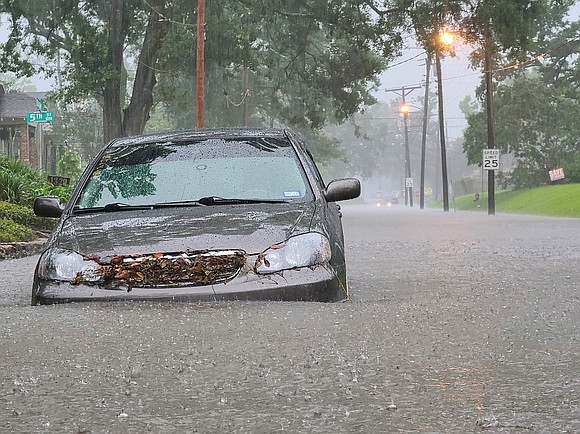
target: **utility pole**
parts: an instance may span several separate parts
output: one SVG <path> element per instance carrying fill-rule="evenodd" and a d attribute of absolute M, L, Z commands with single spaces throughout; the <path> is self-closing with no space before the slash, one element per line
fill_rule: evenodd
<path fill-rule="evenodd" d="M 484 51 L 485 64 L 486 98 L 487 122 L 487 149 L 495 149 L 493 113 L 493 96 L 492 67 L 493 69 L 490 42 L 490 36 L 486 35 Z M 488 215 L 495 215 L 495 170 L 488 170 Z"/>
<path fill-rule="evenodd" d="M 431 56 L 428 55 L 426 59 L 426 80 L 424 97 L 423 112 L 422 142 L 421 147 L 421 156 L 420 179 L 420 209 L 424 209 L 425 175 L 425 165 L 426 143 L 428 121 L 429 113 L 429 88 L 430 78 Z"/>
<path fill-rule="evenodd" d="M 410 207 L 413 207 L 413 195 L 412 186 L 408 185 L 407 182 L 408 179 L 412 179 L 411 173 L 410 160 L 409 140 L 408 123 L 408 111 L 403 112 L 404 120 L 404 130 L 405 152 L 405 187 L 406 185 L 405 192 L 405 205 L 409 204 Z M 405 99 L 403 95 L 403 104 L 405 104 Z"/>
<path fill-rule="evenodd" d="M 205 32 L 205 0 L 198 0 L 197 21 L 196 67 L 196 128 L 204 128 L 204 78 L 205 70 L 204 66 L 205 62 L 204 54 Z"/>
<path fill-rule="evenodd" d="M 408 113 L 404 112 L 405 147 L 405 205 L 409 204 L 413 208 L 413 195 L 412 186 L 407 188 L 407 179 L 412 179 L 411 171 L 410 156 L 409 144 L 408 135 L 408 126 L 407 119 Z M 391 89 L 386 89 L 385 92 L 393 92 L 402 98 L 402 104 L 405 105 L 406 103 L 406 96 L 414 90 L 422 87 L 420 86 L 414 86 L 408 87 L 402 86 L 400 90 L 395 88 Z"/>
<path fill-rule="evenodd" d="M 438 48 L 435 52 L 436 62 L 436 69 L 438 89 L 438 104 L 440 135 L 441 158 L 442 176 L 443 198 L 443 210 L 447 212 L 449 209 L 448 186 L 447 162 L 446 155 L 445 127 L 443 97 L 443 89 L 441 73 L 441 64 L 439 51 Z"/>

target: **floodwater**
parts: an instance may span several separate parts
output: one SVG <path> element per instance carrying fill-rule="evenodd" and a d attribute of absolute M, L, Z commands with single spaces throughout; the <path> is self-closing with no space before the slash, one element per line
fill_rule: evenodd
<path fill-rule="evenodd" d="M 371 206 L 343 205 L 351 300 L 345 303 L 215 303 L 203 304 L 99 303 L 28 307 L 31 276 L 36 257 L 0 262 L 0 309 L 3 320 L 0 330 L 0 432 L 138 433 L 289 432 L 295 433 L 410 432 L 525 432 L 580 433 L 580 301 L 578 291 L 580 250 L 576 247 L 578 220 L 421 210 L 398 207 L 377 209 Z"/>

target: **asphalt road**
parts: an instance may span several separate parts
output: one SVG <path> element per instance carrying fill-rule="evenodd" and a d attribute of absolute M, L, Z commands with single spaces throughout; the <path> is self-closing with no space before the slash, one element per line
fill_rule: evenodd
<path fill-rule="evenodd" d="M 31 276 L 36 257 L 0 261 L 0 432 L 13 433 L 205 433 L 288 432 L 296 433 L 459 432 L 580 432 L 580 324 L 578 220 L 410 209 L 405 207 L 381 208 L 359 205 L 343 205 L 351 300 L 345 303 L 81 304 L 28 307 Z"/>

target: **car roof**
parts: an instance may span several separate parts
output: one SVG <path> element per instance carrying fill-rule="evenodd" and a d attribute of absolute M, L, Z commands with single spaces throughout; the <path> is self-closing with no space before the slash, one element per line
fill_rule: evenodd
<path fill-rule="evenodd" d="M 267 138 L 288 138 L 291 134 L 289 130 L 281 128 L 265 128 L 234 127 L 230 128 L 208 128 L 168 131 L 114 139 L 107 147 L 127 146 L 148 143 L 171 142 L 177 142 L 210 138 Z"/>

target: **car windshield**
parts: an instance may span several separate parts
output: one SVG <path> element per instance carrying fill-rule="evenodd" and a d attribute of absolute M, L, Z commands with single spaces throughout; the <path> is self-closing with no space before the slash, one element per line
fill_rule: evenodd
<path fill-rule="evenodd" d="M 193 202 L 205 197 L 212 197 L 228 199 L 254 199 L 268 201 L 293 201 L 308 200 L 311 196 L 310 188 L 295 150 L 286 138 L 212 139 L 181 142 L 131 144 L 111 147 L 104 153 L 84 187 L 76 204 L 77 209 L 104 207 L 112 203 L 133 206 L 173 203 Z"/>

